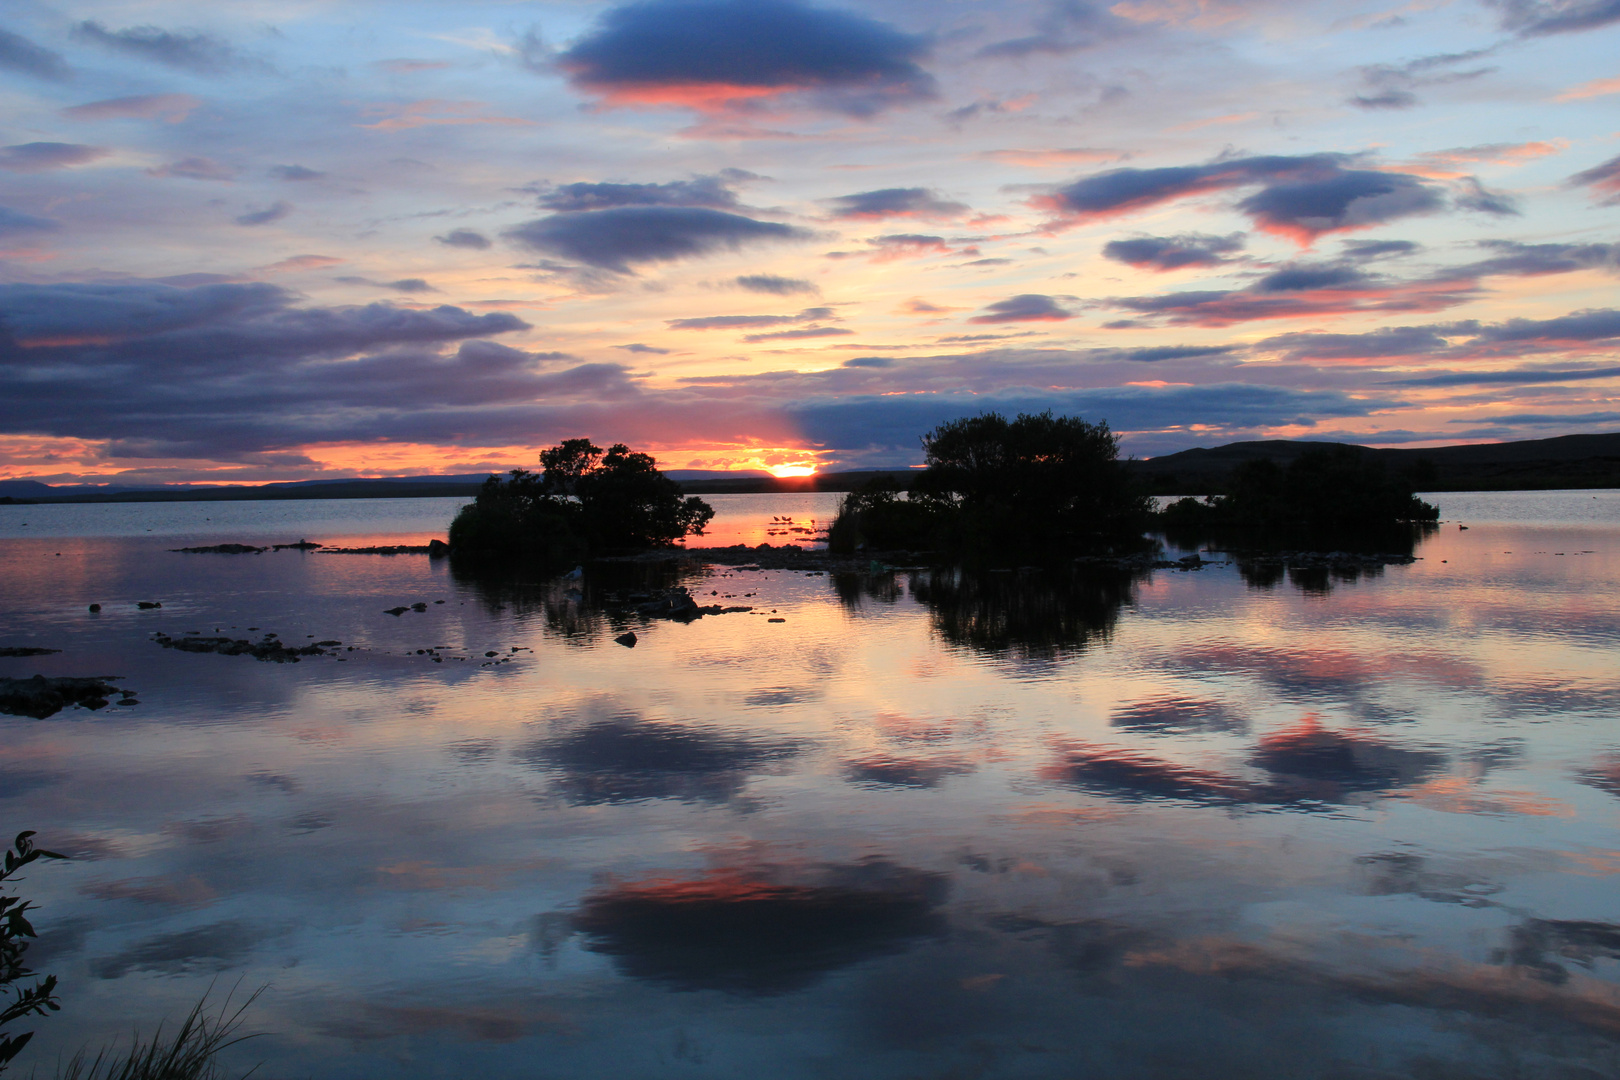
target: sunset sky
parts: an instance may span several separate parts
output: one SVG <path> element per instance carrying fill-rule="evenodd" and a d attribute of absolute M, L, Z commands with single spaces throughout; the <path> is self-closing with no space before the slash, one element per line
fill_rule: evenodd
<path fill-rule="evenodd" d="M 1317 438 L 1405 446 L 1620 430 L 1620 0 L 1147 0 L 992 3 L 981 0 L 661 0 L 624 4 L 304 0 L 11 2 L 0 36 L 0 473 L 58 482 L 238 482 L 475 471 L 534 464 L 539 448 L 575 435 L 651 450 L 665 468 L 844 468 L 918 463 L 920 433 L 955 415 L 1052 409 L 1110 423 L 1138 457 L 1250 438 Z"/>

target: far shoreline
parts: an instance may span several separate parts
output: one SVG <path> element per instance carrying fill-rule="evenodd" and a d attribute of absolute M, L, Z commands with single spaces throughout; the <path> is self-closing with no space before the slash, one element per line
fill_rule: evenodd
<path fill-rule="evenodd" d="M 1590 433 L 1542 439 L 1422 448 L 1360 448 L 1392 468 L 1428 461 L 1434 468 L 1433 482 L 1422 485 L 1427 492 L 1468 492 L 1593 490 L 1620 488 L 1620 433 Z M 483 483 L 460 477 L 453 479 L 360 479 L 191 488 L 53 492 L 48 485 L 26 480 L 0 480 L 0 505 L 408 498 L 475 497 Z M 1147 459 L 1124 461 L 1124 466 L 1148 494 L 1186 496 L 1219 494 L 1230 471 L 1249 460 L 1269 460 L 1283 465 L 1313 447 L 1353 444 L 1305 440 L 1264 440 L 1193 449 Z M 922 472 L 921 468 L 846 470 L 783 478 L 753 474 L 733 478 L 708 476 L 677 481 L 686 495 L 849 493 L 876 479 L 891 479 L 904 491 Z"/>

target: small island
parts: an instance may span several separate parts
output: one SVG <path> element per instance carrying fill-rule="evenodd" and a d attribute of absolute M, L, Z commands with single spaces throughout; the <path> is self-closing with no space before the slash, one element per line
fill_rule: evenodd
<path fill-rule="evenodd" d="M 881 477 L 845 498 L 829 533 L 829 548 L 836 553 L 875 550 L 929 551 L 970 561 L 1045 561 L 1067 555 L 1119 556 L 1142 551 L 1149 545 L 1142 533 L 1153 522 L 1150 498 L 1133 484 L 1119 456 L 1119 439 L 1104 420 L 1095 423 L 1047 412 L 1010 419 L 993 411 L 941 424 L 922 437 L 926 466 L 908 493 L 890 479 Z"/>
<path fill-rule="evenodd" d="M 1223 494 L 1202 498 L 1182 498 L 1168 505 L 1158 517 L 1169 528 L 1234 528 L 1359 533 L 1408 523 L 1437 522 L 1438 508 L 1420 499 L 1415 492 L 1432 471 L 1419 466 L 1395 472 L 1386 469 L 1382 462 L 1352 446 L 1331 446 L 1306 451 L 1284 467 L 1265 459 L 1246 462 L 1234 470 Z"/>
<path fill-rule="evenodd" d="M 549 448 L 540 454 L 541 473 L 513 469 L 507 477 L 489 476 L 473 502 L 462 508 L 449 527 L 450 557 L 466 564 L 495 564 L 519 561 L 555 567 L 569 566 L 595 556 L 671 546 L 689 535 L 700 534 L 714 515 L 714 509 L 698 497 L 683 496 L 680 486 L 657 469 L 654 459 L 619 442 L 604 450 L 579 437 Z"/>

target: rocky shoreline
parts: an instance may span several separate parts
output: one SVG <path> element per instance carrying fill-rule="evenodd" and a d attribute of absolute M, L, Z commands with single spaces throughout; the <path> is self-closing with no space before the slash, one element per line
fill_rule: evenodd
<path fill-rule="evenodd" d="M 45 719 L 69 707 L 82 707 L 93 711 L 106 707 L 114 695 L 120 696 L 119 705 L 138 705 L 134 691 L 117 689 L 112 683 L 119 676 L 79 677 L 50 677 L 36 675 L 30 678 L 0 678 L 0 713 Z"/>
<path fill-rule="evenodd" d="M 222 636 L 195 636 L 189 635 L 177 637 L 159 633 L 153 636 L 154 642 L 165 648 L 197 653 L 216 653 L 224 655 L 249 655 L 259 660 L 280 663 L 298 663 L 302 657 L 327 655 L 328 649 L 343 645 L 340 641 L 328 640 L 300 646 L 290 646 L 280 641 L 276 634 L 268 633 L 257 642 L 246 639 L 234 639 Z"/>
<path fill-rule="evenodd" d="M 923 570 L 941 566 L 933 552 L 893 551 L 868 551 L 853 555 L 795 546 L 764 544 L 751 546 L 657 548 L 625 555 L 602 556 L 591 561 L 599 563 L 669 563 L 726 566 L 744 570 L 787 570 L 832 573 L 876 573 L 900 570 Z M 1079 556 L 1070 561 L 1076 566 L 1127 571 L 1155 570 L 1194 571 L 1206 566 L 1233 564 L 1308 569 L 1346 570 L 1410 564 L 1418 560 L 1411 553 L 1369 553 L 1340 551 L 1288 551 L 1223 551 L 1224 559 L 1210 560 L 1197 553 L 1171 561 L 1146 552 L 1122 556 Z M 307 541 L 264 547 L 233 543 L 170 550 L 183 553 L 252 554 L 290 549 L 330 554 L 404 555 L 421 554 L 437 557 L 450 555 L 449 545 L 436 538 L 425 545 L 390 545 L 359 547 L 333 547 Z M 991 572 L 1023 568 L 991 567 Z"/>

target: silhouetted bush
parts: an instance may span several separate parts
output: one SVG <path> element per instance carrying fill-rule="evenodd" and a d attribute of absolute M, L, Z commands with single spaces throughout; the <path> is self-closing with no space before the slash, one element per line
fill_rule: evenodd
<path fill-rule="evenodd" d="M 1432 522 L 1438 519 L 1438 509 L 1416 497 L 1415 490 L 1422 477 L 1416 473 L 1389 474 L 1380 460 L 1356 447 L 1333 446 L 1307 450 L 1284 469 L 1267 460 L 1248 461 L 1233 471 L 1226 494 L 1207 499 L 1181 498 L 1159 514 L 1167 529 L 1234 527 L 1322 532 L 1366 532 L 1406 522 Z"/>
<path fill-rule="evenodd" d="M 833 550 L 855 550 L 863 544 L 872 548 L 940 548 L 978 560 L 1039 559 L 1059 555 L 1117 553 L 1142 547 L 1141 533 L 1150 517 L 1148 498 L 1134 490 L 1118 458 L 1118 441 L 1105 422 L 1089 423 L 1079 418 L 1021 414 L 1012 420 L 993 412 L 944 423 L 923 437 L 927 466 L 907 498 L 872 485 L 846 499 L 829 537 Z"/>
<path fill-rule="evenodd" d="M 12 988 L 18 980 L 36 975 L 22 960 L 32 938 L 38 937 L 27 916 L 32 904 L 16 896 L 0 896 L 0 989 L 10 1000 L 0 1007 L 0 1028 L 31 1015 L 43 1015 L 60 1009 L 54 995 L 57 979 L 51 975 L 29 987 Z M 24 831 L 15 838 L 13 850 L 5 852 L 0 869 L 0 881 L 12 879 L 17 871 L 41 858 L 64 859 L 62 855 L 34 847 L 32 843 L 33 831 Z M 13 1036 L 0 1031 L 0 1072 L 4 1072 L 7 1065 L 32 1040 L 32 1031 Z"/>
<path fill-rule="evenodd" d="M 572 439 L 541 453 L 542 474 L 514 469 L 505 480 L 491 475 L 472 504 L 462 508 L 450 526 L 449 542 L 453 555 L 481 560 L 531 559 L 553 565 L 564 565 L 605 550 L 669 546 L 693 532 L 700 535 L 715 511 L 696 496 L 683 498 L 680 487 L 657 469 L 653 458 L 619 443 L 604 451 L 584 439 Z"/>
<path fill-rule="evenodd" d="M 935 546 L 935 537 L 946 521 L 945 507 L 935 499 L 908 497 L 891 477 L 877 477 L 845 497 L 829 530 L 828 544 L 831 551 L 847 553 L 866 548 L 877 550 L 927 549 Z"/>

